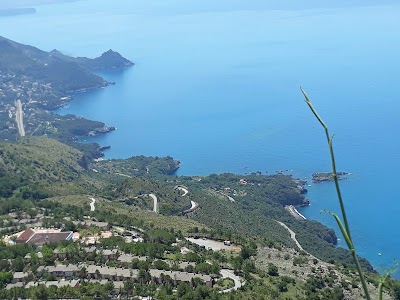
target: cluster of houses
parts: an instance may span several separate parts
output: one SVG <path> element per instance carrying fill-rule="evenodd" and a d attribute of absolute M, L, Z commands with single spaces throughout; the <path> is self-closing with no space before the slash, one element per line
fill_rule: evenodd
<path fill-rule="evenodd" d="M 23 98 L 24 102 L 31 103 L 35 103 L 38 101 L 34 99 L 41 99 L 41 102 L 48 97 L 57 97 L 56 93 L 53 89 L 51 83 L 47 83 L 33 80 L 28 76 L 24 75 L 15 76 L 14 74 L 2 73 L 0 71 L 0 105 L 7 105 L 7 99 L 14 99 Z"/>
<path fill-rule="evenodd" d="M 108 222 L 86 221 L 84 222 L 73 222 L 77 225 L 81 225 L 85 229 L 95 227 L 100 230 L 99 234 L 91 234 L 89 233 L 83 236 L 78 232 L 67 231 L 63 231 L 60 229 L 36 228 L 28 228 L 18 234 L 15 243 L 18 244 L 22 244 L 26 243 L 29 244 L 39 246 L 50 243 L 57 243 L 63 241 L 79 241 L 88 245 L 92 245 L 97 243 L 101 238 L 108 238 L 114 235 L 110 230 L 110 226 Z M 144 240 L 140 237 L 131 238 L 131 242 L 141 242 Z"/>
<path fill-rule="evenodd" d="M 102 284 L 113 283 L 116 293 L 124 286 L 124 281 L 131 280 L 135 282 L 140 282 L 140 270 L 129 268 L 134 260 L 139 261 L 146 261 L 148 257 L 140 256 L 135 256 L 123 253 L 117 249 L 102 249 L 97 245 L 89 245 L 81 249 L 86 253 L 85 263 L 77 264 L 69 264 L 67 250 L 60 248 L 55 248 L 54 253 L 55 266 L 40 266 L 34 274 L 31 272 L 15 272 L 13 275 L 13 281 L 5 287 L 7 288 L 22 287 L 28 288 L 40 285 L 62 287 L 67 286 L 78 288 L 84 282 L 96 282 Z M 149 269 L 147 272 L 147 280 L 159 284 L 167 281 L 171 285 L 177 285 L 181 282 L 186 282 L 192 285 L 200 283 L 212 287 L 214 283 L 214 278 L 208 275 L 182 271 L 177 270 L 183 270 L 192 271 L 196 264 L 192 262 L 174 262 L 162 260 L 170 266 L 175 266 L 174 271 L 169 270 Z M 59 229 L 37 229 L 29 228 L 19 234 L 16 240 L 17 244 L 28 243 L 40 247 L 48 243 L 54 243 L 62 241 L 73 241 L 78 239 L 77 235 L 71 231 L 62 231 Z M 101 222 L 88 221 L 80 225 L 84 228 L 90 228 L 95 227 L 101 230 L 100 237 L 105 232 L 110 232 L 110 224 Z M 104 263 L 111 260 L 115 261 L 118 267 L 114 267 L 103 265 L 95 265 L 100 261 L 95 258 L 101 257 L 100 262 Z M 25 265 L 31 263 L 31 255 L 27 254 L 24 258 Z M 87 239 L 81 237 L 80 241 L 89 244 Z M 42 258 L 43 254 L 40 252 L 37 253 L 38 258 Z M 93 238 L 93 242 L 96 243 L 97 239 Z M 191 252 L 188 248 L 186 252 Z M 51 280 L 43 280 L 46 278 Z"/>
<path fill-rule="evenodd" d="M 56 278 L 59 280 L 43 281 L 45 280 L 34 281 L 32 273 L 24 272 L 15 272 L 13 276 L 13 281 L 5 287 L 9 289 L 16 287 L 23 287 L 27 288 L 43 284 L 47 286 L 53 285 L 60 287 L 68 285 L 72 287 L 79 287 L 79 282 L 98 282 L 104 284 L 109 282 L 113 282 L 114 288 L 118 289 L 123 285 L 124 281 L 131 280 L 135 282 L 140 282 L 139 275 L 140 271 L 136 269 L 129 269 L 116 267 L 100 266 L 83 264 L 79 265 L 71 265 L 42 266 L 36 271 L 44 278 L 47 274 Z M 181 282 L 186 282 L 192 286 L 195 281 L 200 279 L 205 285 L 212 287 L 214 282 L 213 276 L 180 271 L 170 271 L 154 269 L 148 270 L 151 282 L 158 284 L 168 281 L 171 285 L 176 286 Z"/>
<path fill-rule="evenodd" d="M 69 286 L 75 288 L 79 287 L 81 282 L 97 282 L 101 284 L 105 284 L 112 282 L 116 291 L 123 287 L 125 281 L 130 280 L 134 282 L 140 282 L 140 270 L 121 267 L 101 266 L 88 263 L 76 264 L 59 264 L 52 266 L 40 266 L 36 271 L 35 276 L 30 272 L 15 272 L 13 275 L 13 281 L 5 287 L 9 289 L 16 287 L 22 287 L 29 288 L 43 284 L 47 286 L 53 285 L 57 287 Z M 191 285 L 200 282 L 205 285 L 212 287 L 214 283 L 214 279 L 211 275 L 200 274 L 189 272 L 152 269 L 148 269 L 149 281 L 158 284 L 167 282 L 171 285 L 176 286 L 181 282 L 185 282 Z M 118 257 L 118 261 L 131 263 L 133 259 L 137 258 L 141 260 L 146 260 L 146 257 L 138 257 L 125 254 Z M 110 253 L 106 252 L 104 254 L 109 257 L 115 257 L 117 251 L 110 250 Z M 48 281 L 44 280 L 33 280 L 36 278 L 47 278 L 51 276 L 53 280 Z"/>

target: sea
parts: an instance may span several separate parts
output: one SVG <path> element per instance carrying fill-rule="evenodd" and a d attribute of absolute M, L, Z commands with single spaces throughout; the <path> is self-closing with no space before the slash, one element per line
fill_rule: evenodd
<path fill-rule="evenodd" d="M 343 1 L 202 0 L 85 0 L 35 6 L 37 14 L 0 17 L 0 35 L 49 51 L 55 48 L 68 55 L 94 57 L 111 48 L 134 62 L 136 66 L 122 70 L 103 71 L 98 74 L 117 85 L 76 95 L 68 107 L 58 110 L 60 114 L 76 114 L 117 127 L 116 131 L 86 141 L 112 146 L 106 153 L 106 159 L 125 158 L 136 155 L 172 156 L 182 162 L 177 175 L 203 175 L 228 172 L 243 174 L 259 171 L 265 174 L 275 174 L 277 170 L 286 170 L 295 177 L 308 180 L 308 195 L 311 205 L 299 211 L 307 217 L 337 229 L 331 216 L 319 212 L 324 209 L 340 212 L 333 183 L 313 184 L 310 179 L 313 172 L 330 171 L 330 160 L 324 132 L 306 105 L 299 86 L 305 89 L 333 135 L 338 170 L 352 173 L 340 183 L 356 248 L 360 255 L 368 259 L 378 271 L 384 272 L 400 258 L 400 141 L 399 137 L 400 121 L 400 4 L 396 1 Z M 339 246 L 346 246 L 338 230 Z"/>

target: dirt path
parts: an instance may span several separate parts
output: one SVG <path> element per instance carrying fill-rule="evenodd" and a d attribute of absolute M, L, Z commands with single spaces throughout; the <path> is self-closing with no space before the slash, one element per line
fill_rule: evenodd
<path fill-rule="evenodd" d="M 21 137 L 25 136 L 25 131 L 23 121 L 23 113 L 21 100 L 17 99 L 15 103 L 16 103 L 16 121 L 19 133 Z"/>

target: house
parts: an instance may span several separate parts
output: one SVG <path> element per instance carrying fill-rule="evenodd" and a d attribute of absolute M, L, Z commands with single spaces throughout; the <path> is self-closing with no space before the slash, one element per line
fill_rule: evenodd
<path fill-rule="evenodd" d="M 82 250 L 84 250 L 86 254 L 86 260 L 91 260 L 91 261 L 95 260 L 97 253 L 97 248 L 93 246 L 91 247 L 86 247 Z"/>
<path fill-rule="evenodd" d="M 61 265 L 53 266 L 39 267 L 38 270 L 40 272 L 46 273 L 53 276 L 61 278 L 69 278 L 76 277 L 80 271 L 80 269 L 78 266 L 70 264 L 71 265 Z"/>
<path fill-rule="evenodd" d="M 113 281 L 132 279 L 136 279 L 138 276 L 138 270 L 133 270 L 121 268 L 111 267 L 104 267 L 92 265 L 87 265 L 86 268 L 87 278 L 92 279 L 107 279 Z"/>
<path fill-rule="evenodd" d="M 31 258 L 31 253 L 29 253 L 25 255 L 24 258 L 24 263 L 27 264 L 31 262 L 32 256 Z M 43 258 L 43 254 L 41 252 L 37 252 L 39 253 L 36 253 L 38 259 L 39 259 Z"/>
<path fill-rule="evenodd" d="M 193 268 L 197 265 L 196 264 L 195 262 L 183 262 L 185 261 L 177 263 L 177 265 L 180 269 Z M 169 263 L 172 265 L 173 265 L 174 262 Z"/>
<path fill-rule="evenodd" d="M 22 282 L 18 282 L 14 283 L 11 283 L 6 286 L 6 290 L 8 290 L 14 288 L 20 288 L 24 286 L 24 283 Z"/>
<path fill-rule="evenodd" d="M 83 228 L 86 229 L 90 228 L 91 227 L 96 227 L 106 231 L 110 230 L 110 224 L 106 222 L 88 221 L 87 221 L 83 223 Z"/>
<path fill-rule="evenodd" d="M 12 283 L 24 282 L 28 282 L 30 280 L 31 276 L 31 274 L 26 272 L 16 272 L 13 274 L 13 278 Z"/>
<path fill-rule="evenodd" d="M 106 249 L 102 251 L 101 254 L 103 257 L 109 260 L 112 259 L 116 259 L 119 253 L 120 252 L 116 249 L 111 249 L 113 250 L 107 249 Z"/>
<path fill-rule="evenodd" d="M 79 280 L 72 280 L 68 281 L 64 280 L 61 280 L 57 281 L 48 281 L 43 284 L 47 287 L 54 286 L 55 286 L 58 288 L 60 288 L 68 286 L 74 288 L 79 288 L 80 286 Z"/>
<path fill-rule="evenodd" d="M 64 260 L 66 257 L 66 250 L 64 249 L 57 249 L 59 248 L 55 249 L 53 253 L 54 253 L 55 257 L 60 260 Z"/>
<path fill-rule="evenodd" d="M 161 278 L 165 276 L 169 276 L 173 281 L 174 285 L 176 286 L 181 282 L 186 282 L 192 285 L 193 281 L 195 278 L 199 278 L 203 281 L 206 286 L 212 287 L 214 283 L 214 282 L 213 278 L 209 275 L 205 275 L 193 273 L 176 271 L 167 271 L 163 270 L 149 269 L 153 281 L 156 283 L 161 284 Z"/>
<path fill-rule="evenodd" d="M 135 256 L 127 254 L 123 254 L 118 257 L 117 261 L 121 263 L 126 264 L 132 263 L 133 260 L 136 259 L 140 261 L 146 261 L 147 259 L 147 257 L 143 256 Z"/>
<path fill-rule="evenodd" d="M 120 292 L 123 288 L 124 290 L 124 282 L 122 281 L 115 281 L 113 282 L 114 286 L 114 291 L 118 294 L 120 294 Z"/>
<path fill-rule="evenodd" d="M 31 281 L 26 284 L 24 288 L 28 289 L 32 287 L 36 287 L 40 285 L 43 285 L 48 288 L 51 286 L 54 286 L 58 288 L 66 287 L 68 286 L 74 288 L 79 288 L 80 286 L 79 280 L 69 280 L 71 281 L 65 280 L 61 280 L 57 281 L 51 281 L 35 282 Z M 11 289 L 15 287 L 24 287 L 23 283 L 19 282 L 20 283 L 11 284 L 7 285 L 6 289 Z"/>

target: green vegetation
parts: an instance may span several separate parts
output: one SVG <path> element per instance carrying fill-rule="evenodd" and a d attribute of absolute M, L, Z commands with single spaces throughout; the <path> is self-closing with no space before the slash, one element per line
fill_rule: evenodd
<path fill-rule="evenodd" d="M 142 272 L 140 281 L 130 283 L 121 289 L 121 294 L 156 295 L 158 299 L 237 299 L 333 299 L 341 299 L 341 290 L 348 289 L 352 294 L 359 284 L 354 276 L 355 265 L 351 261 L 351 254 L 342 249 L 335 248 L 336 237 L 333 231 L 314 221 L 297 220 L 286 211 L 285 204 L 306 204 L 299 182 L 289 176 L 279 175 L 268 176 L 255 174 L 246 176 L 230 174 L 213 175 L 202 177 L 180 177 L 165 175 L 175 162 L 172 158 L 154 158 L 136 157 L 126 160 L 115 160 L 93 163 L 81 152 L 57 141 L 47 138 L 29 137 L 14 143 L 0 143 L 1 196 L 0 201 L 0 219 L 3 235 L 10 234 L 23 230 L 25 225 L 18 221 L 23 219 L 33 223 L 39 214 L 42 226 L 78 231 L 84 236 L 101 233 L 99 228 L 83 229 L 76 221 L 94 220 L 109 223 L 119 235 L 99 242 L 102 250 L 114 250 L 130 255 L 147 257 L 145 261 L 136 259 L 128 263 L 129 268 Z M 82 247 L 75 243 L 43 246 L 43 258 L 35 258 L 36 249 L 24 244 L 0 249 L 4 259 L 11 259 L 13 263 L 5 263 L 0 269 L 3 286 L 9 282 L 9 272 L 32 270 L 44 264 L 49 265 L 54 264 L 55 249 L 63 249 L 67 254 L 67 261 L 72 264 L 87 260 Z M 184 283 L 179 284 L 175 293 L 171 288 L 171 283 L 167 283 L 154 292 L 154 284 L 148 278 L 148 270 L 155 269 L 168 271 L 179 270 L 215 275 L 223 268 L 232 268 L 246 283 L 241 289 L 223 295 L 217 291 L 233 284 L 230 279 L 221 279 L 214 288 L 207 287 L 198 282 L 191 285 Z M 238 253 L 215 252 L 185 241 L 186 236 L 222 241 L 228 240 L 240 246 Z M 69 295 L 71 289 L 34 287 L 27 289 L 0 290 L 0 297 L 7 299 L 10 294 L 34 298 L 39 292 L 62 297 Z M 75 297 L 105 297 L 115 292 L 113 286 L 83 283 L 80 288 L 72 290 Z M 322 260 L 331 262 L 327 265 L 333 272 L 324 273 L 324 286 L 313 277 L 324 271 L 326 264 L 304 252 L 286 250 L 297 248 L 285 229 L 276 220 L 283 222 L 296 233 L 297 238 L 304 249 Z M 94 261 L 112 267 L 122 267 L 121 262 L 96 256 Z M 132 243 L 126 240 L 132 230 L 141 232 L 144 242 Z M 387 280 L 384 285 L 394 296 L 399 289 L 397 281 Z M 150 192 L 155 194 L 159 202 L 160 214 L 153 213 L 153 200 L 147 196 Z M 379 286 L 379 281 L 374 273 L 366 273 L 369 284 Z M 34 258 L 35 264 L 26 264 L 23 259 L 29 252 Z M 191 201 L 198 203 L 198 208 L 188 213 L 182 213 L 191 206 Z M 95 210 L 90 212 L 91 197 L 96 199 Z M 180 247 L 186 247 L 190 252 L 182 255 Z M 372 270 L 368 262 L 362 261 L 366 270 Z M 188 263 L 183 267 L 179 267 L 179 262 Z M 270 249 L 268 254 L 259 249 Z M 188 193 L 182 192 L 178 187 L 186 189 Z M 265 263 L 260 262 L 260 254 Z"/>
<path fill-rule="evenodd" d="M 265 245 L 274 244 L 295 247 L 285 228 L 281 227 L 275 220 L 282 221 L 295 231 L 304 249 L 322 259 L 342 263 L 351 264 L 351 255 L 342 249 L 334 247 L 336 237 L 333 231 L 316 222 L 296 220 L 284 209 L 284 204 L 305 204 L 305 199 L 298 187 L 298 183 L 289 176 L 279 175 L 268 176 L 262 175 L 254 175 L 242 176 L 231 174 L 212 175 L 200 178 L 166 176 L 159 173 L 165 172 L 155 166 L 175 164 L 172 158 L 161 159 L 137 157 L 127 160 L 125 167 L 123 160 L 106 161 L 89 165 L 83 153 L 49 138 L 26 138 L 17 143 L 0 143 L 2 154 L 0 161 L 0 168 L 7 183 L 4 192 L 7 199 L 12 198 L 18 203 L 18 198 L 31 199 L 40 199 L 52 196 L 59 200 L 72 203 L 70 198 L 82 199 L 82 205 L 88 207 L 89 195 L 107 200 L 100 203 L 96 212 L 100 219 L 110 219 L 108 211 L 135 216 L 140 222 L 159 227 L 167 227 L 189 232 L 194 228 L 204 228 L 204 224 L 217 230 L 213 232 L 225 240 L 241 241 L 244 237 L 254 239 Z M 146 164 L 157 172 L 130 177 L 121 176 L 118 171 L 131 171 L 137 167 L 142 171 L 146 169 Z M 151 198 L 143 195 L 153 193 L 158 196 L 160 216 L 151 213 L 153 202 Z M 190 218 L 177 216 L 190 207 L 192 201 L 197 202 L 201 208 L 190 214 Z M 182 192 L 176 189 L 176 185 L 185 185 L 190 191 L 189 195 L 182 197 Z M 365 268 L 371 270 L 371 266 L 364 261 Z M 232 197 L 235 202 L 230 201 L 227 196 Z M 96 168 L 97 172 L 87 171 Z"/>
<path fill-rule="evenodd" d="M 174 160 L 172 157 L 168 156 L 164 158 L 154 157 L 139 156 L 135 156 L 127 159 L 112 159 L 98 162 L 94 164 L 94 168 L 95 168 L 99 171 L 113 173 L 117 173 L 122 174 L 128 176 L 143 176 L 145 175 L 149 176 L 162 174 L 169 175 L 173 175 L 179 167 L 179 161 Z"/>

